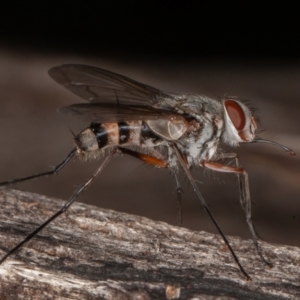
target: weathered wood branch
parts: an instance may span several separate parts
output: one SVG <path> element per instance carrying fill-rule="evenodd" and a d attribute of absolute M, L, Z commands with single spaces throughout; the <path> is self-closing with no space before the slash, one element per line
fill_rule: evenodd
<path fill-rule="evenodd" d="M 219 236 L 203 232 L 196 232 L 140 217 L 75 203 L 67 214 L 60 217 L 46 228 L 32 241 L 14 255 L 8 258 L 0 267 L 0 299 L 168 299 L 300 299 L 300 249 L 295 247 L 268 244 L 262 243 L 266 257 L 275 264 L 273 268 L 266 267 L 260 260 L 251 241 L 232 237 L 228 238 L 252 280 L 247 281 L 233 261 L 232 257 Z M 0 189 L 0 255 L 2 256 L 19 241 L 62 206 L 62 201 L 35 194 L 6 189 Z"/>

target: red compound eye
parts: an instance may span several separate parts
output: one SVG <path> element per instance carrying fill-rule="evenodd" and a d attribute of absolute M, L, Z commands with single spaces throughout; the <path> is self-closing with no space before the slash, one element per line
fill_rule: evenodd
<path fill-rule="evenodd" d="M 243 110 L 240 105 L 236 102 L 231 100 L 226 100 L 225 103 L 225 107 L 230 119 L 237 130 L 239 131 L 243 130 L 246 122 L 246 118 Z"/>

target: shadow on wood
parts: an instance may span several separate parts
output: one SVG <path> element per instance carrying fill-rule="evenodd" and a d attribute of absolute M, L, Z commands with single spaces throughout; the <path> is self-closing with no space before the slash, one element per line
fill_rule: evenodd
<path fill-rule="evenodd" d="M 244 267 L 251 277 L 253 281 L 246 281 L 230 255 L 221 238 L 217 235 L 201 232 L 196 232 L 140 217 L 97 208 L 75 202 L 68 212 L 60 217 L 43 230 L 38 236 L 0 266 L 0 299 L 16 299 L 21 295 L 25 299 L 47 299 L 58 298 L 91 299 L 190 299 L 199 297 L 203 299 L 289 299 L 300 298 L 300 248 L 262 243 L 263 249 L 267 257 L 274 265 L 270 270 L 260 260 L 255 251 L 252 241 L 232 237 L 228 239 Z M 62 201 L 35 194 L 8 189 L 0 189 L 0 255 L 2 256 L 63 205 Z"/>

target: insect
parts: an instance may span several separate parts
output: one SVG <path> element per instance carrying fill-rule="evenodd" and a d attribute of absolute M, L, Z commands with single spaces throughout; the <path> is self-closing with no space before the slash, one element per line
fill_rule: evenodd
<path fill-rule="evenodd" d="M 178 174 L 180 168 L 185 173 L 202 206 L 207 213 L 222 237 L 236 263 L 246 278 L 250 279 L 231 246 L 209 209 L 190 171 L 191 167 L 201 167 L 220 172 L 232 173 L 237 175 L 239 186 L 240 202 L 245 213 L 248 226 L 257 252 L 263 262 L 270 266 L 269 261 L 265 258 L 251 219 L 251 204 L 248 177 L 247 173 L 240 165 L 236 153 L 223 153 L 220 147 L 222 143 L 235 147 L 242 143 L 269 143 L 280 147 L 293 156 L 297 155 L 291 149 L 271 141 L 262 139 L 255 134 L 257 127 L 253 111 L 243 102 L 231 97 L 226 97 L 220 101 L 200 95 L 166 93 L 150 86 L 138 82 L 126 77 L 103 69 L 82 65 L 71 64 L 55 67 L 49 70 L 49 75 L 57 82 L 88 102 L 61 108 L 61 112 L 91 122 L 90 126 L 74 136 L 74 149 L 67 155 L 65 159 L 52 170 L 34 175 L 2 182 L 0 186 L 7 185 L 40 177 L 59 173 L 76 154 L 84 160 L 101 158 L 104 153 L 108 153 L 94 174 L 76 190 L 64 206 L 0 259 L 0 265 L 53 220 L 68 209 L 75 200 L 94 180 L 116 153 L 127 154 L 158 167 L 169 169 L 175 178 L 179 211 L 179 223 L 181 223 L 181 192 Z M 223 163 L 225 159 L 234 159 L 235 165 Z"/>

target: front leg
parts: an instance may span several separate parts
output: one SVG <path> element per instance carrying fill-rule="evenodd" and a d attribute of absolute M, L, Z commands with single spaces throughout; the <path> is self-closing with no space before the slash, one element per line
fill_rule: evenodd
<path fill-rule="evenodd" d="M 219 159 L 225 158 L 226 159 L 231 158 L 235 159 L 236 166 L 223 165 L 223 164 L 213 161 L 204 161 L 200 163 L 204 167 L 215 171 L 229 173 L 235 173 L 238 178 L 240 199 L 240 203 L 246 215 L 246 219 L 249 229 L 250 230 L 255 247 L 262 261 L 269 266 L 273 266 L 264 256 L 261 247 L 259 243 L 259 239 L 252 222 L 251 203 L 249 184 L 248 175 L 246 171 L 241 167 L 239 167 L 239 163 L 238 159 L 237 154 L 233 153 L 228 153 L 222 155 Z"/>

